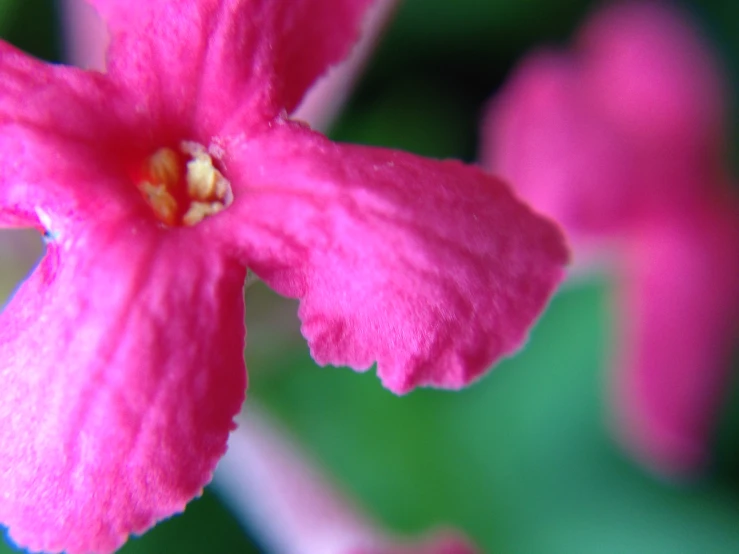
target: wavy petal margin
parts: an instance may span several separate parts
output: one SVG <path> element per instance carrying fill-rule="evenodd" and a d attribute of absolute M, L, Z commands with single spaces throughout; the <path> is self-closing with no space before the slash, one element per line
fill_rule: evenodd
<path fill-rule="evenodd" d="M 234 179 L 235 200 L 228 226 L 220 233 L 238 248 L 246 264 L 279 293 L 301 299 L 299 315 L 314 358 L 321 364 L 348 365 L 361 371 L 378 362 L 378 374 L 387 388 L 401 394 L 423 385 L 459 389 L 483 374 L 495 360 L 518 349 L 560 280 L 568 256 L 563 237 L 555 225 L 529 211 L 502 182 L 476 168 L 452 161 L 439 162 L 396 151 L 331 143 L 322 136 L 295 124 L 285 123 L 259 138 L 229 144 L 228 170 Z"/>

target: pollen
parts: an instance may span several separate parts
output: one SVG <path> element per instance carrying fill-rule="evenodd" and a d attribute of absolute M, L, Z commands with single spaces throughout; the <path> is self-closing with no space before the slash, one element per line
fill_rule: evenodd
<path fill-rule="evenodd" d="M 230 183 L 217 168 L 212 157 L 201 144 L 189 141 L 183 141 L 176 150 L 168 147 L 160 148 L 145 161 L 136 186 L 158 220 L 168 226 L 193 226 L 206 218 L 222 211 L 232 203 L 233 197 Z"/>

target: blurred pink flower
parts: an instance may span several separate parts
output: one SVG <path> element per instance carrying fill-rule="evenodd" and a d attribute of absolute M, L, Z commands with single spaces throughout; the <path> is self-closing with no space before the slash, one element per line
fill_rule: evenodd
<path fill-rule="evenodd" d="M 483 374 L 494 360 L 517 349 L 560 278 L 567 255 L 559 229 L 518 202 L 502 182 L 462 163 L 433 161 L 396 151 L 336 144 L 288 117 L 314 79 L 348 53 L 370 0 L 219 0 L 130 2 L 99 0 L 93 2 L 111 28 L 106 73 L 44 64 L 0 42 L 0 146 L 7 161 L 0 170 L 0 226 L 37 227 L 48 237 L 46 255 L 0 316 L 0 356 L 4 386 L 0 390 L 0 518 L 17 542 L 37 551 L 108 552 L 183 507 L 210 480 L 245 392 L 243 286 L 247 266 L 278 293 L 299 299 L 302 329 L 316 361 L 366 370 L 376 362 L 382 383 L 397 394 L 425 385 L 459 389 Z"/>
<path fill-rule="evenodd" d="M 616 309 L 619 344 L 615 347 L 614 394 L 617 429 L 633 452 L 658 471 L 669 476 L 694 471 L 706 462 L 711 428 L 725 381 L 739 302 L 739 203 L 730 193 L 724 162 L 726 112 L 721 74 L 704 43 L 679 12 L 666 5 L 650 2 L 614 4 L 598 13 L 584 26 L 571 52 L 542 51 L 529 56 L 490 107 L 483 127 L 483 158 L 488 167 L 509 179 L 522 197 L 541 212 L 561 222 L 573 242 L 577 264 L 604 250 L 615 257 L 617 278 Z"/>
<path fill-rule="evenodd" d="M 280 429 L 262 413 L 251 405 L 248 412 L 238 418 L 238 428 L 230 436 L 228 452 L 220 462 L 215 474 L 214 485 L 224 499 L 244 520 L 260 542 L 274 554 L 472 554 L 478 551 L 458 534 L 450 531 L 438 532 L 419 541 L 411 542 L 392 537 L 380 529 L 330 483 Z"/>

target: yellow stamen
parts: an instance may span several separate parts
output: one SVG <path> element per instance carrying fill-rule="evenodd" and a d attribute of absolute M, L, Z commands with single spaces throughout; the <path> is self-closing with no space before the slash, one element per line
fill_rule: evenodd
<path fill-rule="evenodd" d="M 224 205 L 219 202 L 214 202 L 208 203 L 195 201 L 190 204 L 189 209 L 182 219 L 184 225 L 191 226 L 203 220 L 205 217 L 216 214 L 224 209 Z"/>
<path fill-rule="evenodd" d="M 159 220 L 170 226 L 182 225 L 189 226 L 197 224 L 206 217 L 216 214 L 230 205 L 233 199 L 230 183 L 214 165 L 212 157 L 204 147 L 198 143 L 184 141 L 180 146 L 181 154 L 170 148 L 160 148 L 147 161 L 144 171 L 144 179 L 138 183 L 138 187 Z"/>
<path fill-rule="evenodd" d="M 156 184 L 161 184 L 168 188 L 176 186 L 181 177 L 180 160 L 176 152 L 169 148 L 161 148 L 154 153 L 149 160 L 149 171 L 152 178 Z"/>
<path fill-rule="evenodd" d="M 169 225 L 175 225 L 178 206 L 176 200 L 168 191 L 164 184 L 154 185 L 148 182 L 140 183 L 139 188 L 146 196 L 148 202 L 151 207 L 160 220 Z"/>

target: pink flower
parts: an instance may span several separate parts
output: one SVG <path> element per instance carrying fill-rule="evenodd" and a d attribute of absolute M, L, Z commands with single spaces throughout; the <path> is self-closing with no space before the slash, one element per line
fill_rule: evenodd
<path fill-rule="evenodd" d="M 209 481 L 245 395 L 243 285 L 247 266 L 279 293 L 300 299 L 302 329 L 316 361 L 367 370 L 375 361 L 384 386 L 399 394 L 421 385 L 460 388 L 482 375 L 494 360 L 517 349 L 560 278 L 567 255 L 557 228 L 522 205 L 498 179 L 456 162 L 437 162 L 394 151 L 335 144 L 288 117 L 315 78 L 348 53 L 369 0 L 221 0 L 126 2 L 99 0 L 93 2 L 109 25 L 111 39 L 106 74 L 41 63 L 0 42 L 0 144 L 5 160 L 0 169 L 0 225 L 38 227 L 48 239 L 46 256 L 0 317 L 0 355 L 3 386 L 0 390 L 0 517 L 16 541 L 35 551 L 108 552 L 183 507 Z"/>
<path fill-rule="evenodd" d="M 410 542 L 389 535 L 370 520 L 323 475 L 288 437 L 266 415 L 250 406 L 248 413 L 238 418 L 238 428 L 229 438 L 229 450 L 219 464 L 213 484 L 236 514 L 240 514 L 260 542 L 275 554 L 473 554 L 478 551 L 456 532 L 444 530 L 418 541 Z"/>
<path fill-rule="evenodd" d="M 694 470 L 706 461 L 708 440 L 727 370 L 739 298 L 739 204 L 727 187 L 728 178 L 722 161 L 725 145 L 725 103 L 720 73 L 703 42 L 680 14 L 659 3 L 623 3 L 604 9 L 585 25 L 571 53 L 544 51 L 529 56 L 491 107 L 484 128 L 484 157 L 489 167 L 508 178 L 535 208 L 561 222 L 575 244 L 576 257 L 581 260 L 602 249 L 614 254 L 618 263 L 616 305 L 620 345 L 615 348 L 614 398 L 618 428 L 631 450 L 662 474 L 678 474 Z"/>

